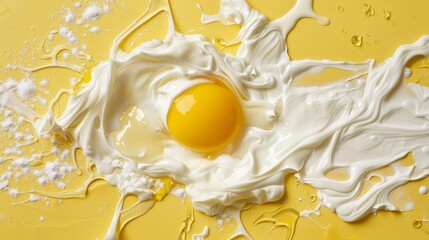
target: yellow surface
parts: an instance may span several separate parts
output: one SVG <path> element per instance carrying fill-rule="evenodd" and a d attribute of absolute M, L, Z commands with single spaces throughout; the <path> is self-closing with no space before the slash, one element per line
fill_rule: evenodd
<path fill-rule="evenodd" d="M 400 45 L 416 41 L 421 35 L 428 34 L 427 19 L 429 2 L 419 0 L 401 1 L 389 0 L 367 1 L 315 0 L 315 10 L 321 15 L 329 17 L 332 23 L 328 26 L 322 26 L 309 19 L 301 21 L 287 39 L 291 59 L 324 59 L 354 61 L 364 61 L 371 57 L 380 62 L 391 56 Z M 36 203 L 12 204 L 25 200 L 25 195 L 12 200 L 6 192 L 0 192 L 0 239 L 102 239 L 109 224 L 119 197 L 116 189 L 101 181 L 91 184 L 85 198 L 83 193 L 74 195 L 83 197 L 61 200 L 50 198 Z M 294 240 L 315 239 L 429 239 L 429 223 L 425 222 L 420 226 L 412 221 L 426 218 L 429 213 L 428 196 L 419 194 L 418 188 L 423 185 L 429 186 L 429 179 L 407 184 L 394 192 L 392 198 L 401 207 L 410 201 L 414 202 L 415 211 L 400 213 L 380 212 L 375 216 L 370 216 L 356 223 L 345 223 L 329 210 L 322 207 L 320 217 L 312 215 L 310 219 L 298 218 Z M 19 71 L 8 71 L 3 67 L 9 63 L 27 66 L 37 66 L 47 61 L 36 58 L 42 53 L 41 44 L 52 29 L 58 29 L 67 5 L 72 8 L 74 1 L 69 0 L 57 1 L 0 0 L 0 79 L 4 80 L 10 77 L 22 78 L 25 74 Z M 121 239 L 176 239 L 182 222 L 189 213 L 188 205 L 173 196 L 168 196 L 162 201 L 157 203 L 149 213 L 129 223 L 121 234 Z M 134 0 L 114 2 L 110 13 L 102 16 L 96 23 L 104 30 L 100 33 L 83 36 L 83 31 L 72 27 L 78 37 L 89 47 L 88 52 L 94 58 L 85 66 L 90 67 L 107 58 L 113 38 L 142 13 L 148 5 L 148 1 Z M 293 177 L 288 177 L 286 195 L 281 202 L 252 207 L 242 213 L 243 223 L 255 239 L 286 239 L 287 233 L 286 228 L 278 228 L 270 232 L 273 224 L 263 223 L 253 226 L 254 221 L 263 213 L 274 211 L 282 206 L 291 207 L 299 210 L 316 208 L 315 192 L 311 187 L 297 183 Z M 215 24 L 204 26 L 199 22 L 200 14 L 194 3 L 199 2 L 206 13 L 212 14 L 218 11 L 218 0 L 172 0 L 171 4 L 178 31 L 186 33 L 199 33 L 216 42 L 233 39 L 240 27 Z M 225 222 L 222 232 L 220 226 L 215 224 L 215 219 L 195 211 L 195 222 L 192 226 L 188 239 L 195 233 L 200 233 L 205 225 L 210 226 L 210 239 L 225 239 L 232 233 L 237 225 L 234 221 Z M 124 42 L 123 48 L 130 49 L 143 41 L 163 37 L 165 33 L 165 15 L 161 14 L 156 18 L 150 21 L 138 31 L 143 35 L 136 33 Z M 51 69 L 32 74 L 35 79 L 50 79 L 49 89 L 53 96 L 60 88 L 69 88 L 70 77 L 80 78 L 79 74 L 59 69 Z M 294 1 L 276 0 L 250 0 L 250 4 L 273 20 L 279 17 L 293 7 Z M 428 63 L 422 58 L 417 58 L 409 65 L 415 70 L 408 81 L 429 85 Z M 326 71 L 322 75 L 306 77 L 300 84 L 320 83 L 343 78 L 347 73 L 336 71 Z M 20 189 L 37 188 L 52 192 L 59 191 L 54 186 L 40 187 L 31 180 L 21 179 L 16 185 Z M 88 176 L 86 172 L 69 178 L 68 191 L 79 188 Z M 63 42 L 57 37 L 54 41 L 44 44 L 47 50 Z M 35 148 L 49 149 L 49 141 L 41 141 Z M 85 169 L 84 155 L 78 152 L 78 164 Z M 46 112 L 46 107 L 36 105 L 36 111 Z M 0 167 L 0 174 L 8 165 L 4 162 Z M 224 50 L 232 52 L 236 50 L 235 46 Z M 63 103 L 56 107 L 59 113 L 63 107 Z M 2 137 L 2 147 L 9 143 Z M 126 203 L 132 204 L 133 198 Z M 45 221 L 39 221 L 42 215 Z M 77 60 L 69 61 L 83 63 Z"/>

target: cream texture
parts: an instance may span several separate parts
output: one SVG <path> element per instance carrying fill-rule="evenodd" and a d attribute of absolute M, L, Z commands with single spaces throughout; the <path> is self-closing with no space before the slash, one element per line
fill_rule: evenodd
<path fill-rule="evenodd" d="M 142 44 L 129 53 L 122 52 L 117 46 L 133 28 L 127 30 L 116 39 L 111 51 L 111 59 L 100 64 L 92 70 L 92 79 L 77 95 L 71 97 L 62 116 L 54 118 L 52 112 L 39 119 L 8 92 L 0 96 L 1 104 L 27 115 L 40 136 L 53 132 L 69 137 L 77 147 L 82 148 L 89 160 L 95 163 L 100 174 L 104 175 L 109 183 L 118 187 L 122 194 L 136 194 L 144 201 L 153 195 L 151 177 L 169 176 L 186 185 L 186 191 L 196 209 L 210 215 L 218 214 L 227 206 L 241 207 L 246 203 L 263 203 L 277 200 L 284 195 L 284 176 L 294 173 L 303 182 L 316 188 L 323 203 L 346 221 L 356 221 L 379 209 L 398 210 L 388 198 L 391 191 L 409 181 L 420 179 L 429 174 L 429 89 L 415 84 L 404 84 L 406 73 L 405 65 L 413 56 L 429 54 L 429 35 L 412 44 L 400 47 L 391 58 L 380 64 L 372 60 L 362 63 L 302 60 L 289 60 L 285 39 L 298 20 L 304 17 L 312 17 L 322 24 L 327 24 L 329 20 L 314 14 L 311 0 L 299 0 L 294 8 L 283 17 L 272 23 L 242 0 L 223 0 L 218 15 L 201 17 L 204 23 L 219 21 L 225 24 L 242 24 L 241 29 L 235 41 L 241 42 L 237 55 L 221 53 L 201 35 L 184 35 L 174 31 L 174 25 L 168 4 L 155 3 L 142 19 L 149 18 L 156 12 L 165 11 L 170 19 L 169 32 L 164 40 L 155 40 Z M 173 98 L 189 87 L 215 79 L 221 81 L 240 98 L 247 120 L 241 136 L 209 161 L 203 155 L 184 148 L 170 137 L 166 123 L 166 115 Z M 135 106 L 142 111 L 140 118 L 146 128 L 141 141 L 155 143 L 142 146 L 142 154 L 135 155 L 125 151 L 119 151 L 111 134 L 122 129 L 119 120 L 128 106 Z M 306 74 L 316 74 L 327 68 L 335 68 L 357 73 L 354 77 L 322 86 L 300 87 L 294 83 Z M 371 176 L 372 172 L 388 165 L 393 166 L 394 174 L 384 176 L 365 193 L 361 193 L 364 182 Z M 413 151 L 415 163 L 409 167 L 394 162 Z M 348 179 L 342 180 L 326 177 L 327 172 L 341 170 L 349 175 Z M 155 145 L 162 150 L 150 149 Z"/>

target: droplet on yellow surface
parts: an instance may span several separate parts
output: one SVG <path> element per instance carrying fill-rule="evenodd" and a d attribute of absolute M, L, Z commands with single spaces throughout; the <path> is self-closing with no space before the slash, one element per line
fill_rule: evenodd
<path fill-rule="evenodd" d="M 386 10 L 383 10 L 383 14 L 385 19 L 388 21 L 391 19 L 391 12 Z"/>
<path fill-rule="evenodd" d="M 414 227 L 418 229 L 422 227 L 422 220 L 416 219 L 414 219 L 412 224 L 413 226 Z"/>
<path fill-rule="evenodd" d="M 338 6 L 338 10 L 341 12 L 345 11 L 343 10 L 345 9 L 341 6 Z"/>
<path fill-rule="evenodd" d="M 362 5 L 366 7 L 365 14 L 365 16 L 370 17 L 375 15 L 375 11 L 373 7 L 372 6 L 368 4 L 366 4 Z"/>
<path fill-rule="evenodd" d="M 33 161 L 30 163 L 31 168 L 32 167 L 36 167 L 41 165 L 44 163 L 39 159 L 37 159 Z"/>
<path fill-rule="evenodd" d="M 355 46 L 358 47 L 362 46 L 363 38 L 363 36 L 359 35 L 353 35 L 351 39 L 351 43 Z"/>
<path fill-rule="evenodd" d="M 417 84 L 419 84 L 421 80 L 419 79 L 413 79 L 408 82 L 411 82 Z"/>

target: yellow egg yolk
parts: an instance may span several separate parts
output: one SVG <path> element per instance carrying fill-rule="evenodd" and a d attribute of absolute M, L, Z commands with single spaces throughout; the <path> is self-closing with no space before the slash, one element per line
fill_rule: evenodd
<path fill-rule="evenodd" d="M 167 123 L 169 131 L 175 140 L 186 147 L 195 151 L 209 153 L 221 149 L 230 143 L 237 134 L 242 124 L 242 113 L 241 106 L 235 95 L 228 89 L 219 85 L 210 83 L 205 83 L 197 85 L 186 90 L 177 97 L 170 108 L 167 117 Z"/>

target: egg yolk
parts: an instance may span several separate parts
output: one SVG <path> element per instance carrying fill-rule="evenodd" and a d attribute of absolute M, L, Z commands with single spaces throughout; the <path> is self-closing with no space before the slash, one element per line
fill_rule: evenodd
<path fill-rule="evenodd" d="M 167 117 L 167 124 L 170 132 L 174 139 L 183 145 L 195 151 L 209 153 L 221 149 L 230 143 L 237 134 L 242 123 L 242 112 L 240 104 L 235 95 L 229 89 L 213 83 L 205 83 L 197 85 L 186 90 L 175 99 L 169 110 Z"/>

